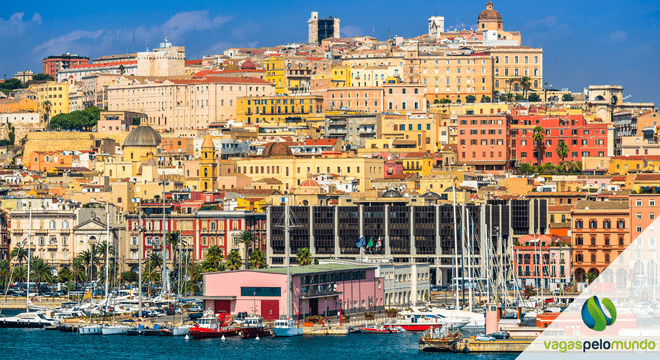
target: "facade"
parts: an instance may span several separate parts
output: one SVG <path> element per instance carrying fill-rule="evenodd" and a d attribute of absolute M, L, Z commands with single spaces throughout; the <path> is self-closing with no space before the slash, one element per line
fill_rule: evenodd
<path fill-rule="evenodd" d="M 346 142 L 353 148 L 363 148 L 368 140 L 378 138 L 379 130 L 379 124 L 380 114 L 341 114 L 339 115 L 326 115 L 325 120 L 325 138 L 330 139 L 336 139 L 340 141 Z"/>
<path fill-rule="evenodd" d="M 290 297 L 292 302 L 292 319 L 303 319 L 314 314 L 326 317 L 338 315 L 341 308 L 343 314 L 383 310 L 383 279 L 375 276 L 375 268 L 370 266 L 324 264 L 325 265 L 293 266 L 291 270 L 292 293 Z M 285 266 L 265 269 L 256 269 L 234 272 L 209 273 L 204 275 L 204 293 L 205 309 L 216 313 L 224 311 L 234 315 L 240 313 L 259 314 L 266 322 L 287 317 L 287 279 Z"/>
<path fill-rule="evenodd" d="M 65 70 L 59 71 L 56 78 L 58 82 L 66 81 L 70 78 L 73 78 L 77 82 L 82 82 L 85 77 L 87 77 L 98 74 L 102 74 L 119 76 L 123 75 L 130 76 L 134 76 L 138 75 L 138 61 L 128 61 L 124 62 L 95 64 L 89 64 L 77 65 Z"/>
<path fill-rule="evenodd" d="M 89 64 L 89 57 L 69 54 L 66 54 L 49 56 L 43 59 L 42 64 L 43 66 L 42 73 L 50 75 L 55 79 L 58 79 L 58 72 L 61 70 L 68 69 L 72 67 L 77 66 Z"/>
<path fill-rule="evenodd" d="M 45 103 L 46 101 L 50 102 L 50 110 L 48 114 L 50 118 L 56 115 L 69 113 L 69 82 L 63 82 L 59 83 L 55 81 L 31 85 L 29 89 L 36 92 L 37 96 L 37 108 L 40 113 L 46 113 L 46 107 Z"/>
<path fill-rule="evenodd" d="M 266 70 L 266 80 L 273 84 L 275 88 L 275 94 L 304 93 L 308 93 L 311 87 L 311 82 L 314 77 L 320 74 L 324 74 L 329 75 L 331 68 L 331 60 L 318 57 L 299 57 L 274 55 L 263 61 L 263 65 Z"/>
<path fill-rule="evenodd" d="M 40 116 L 38 113 L 24 112 L 16 112 L 12 113 L 0 113 L 0 124 L 11 124 L 14 126 L 24 126 L 29 124 L 36 125 L 40 124 Z"/>
<path fill-rule="evenodd" d="M 539 48 L 532 48 L 524 46 L 499 46 L 483 50 L 483 53 L 487 54 L 494 59 L 493 72 L 494 83 L 493 88 L 501 93 L 518 92 L 522 91 L 521 79 L 525 76 L 530 78 L 530 90 L 539 92 L 543 90 L 543 50 Z M 514 80 L 509 82 L 510 78 Z"/>
<path fill-rule="evenodd" d="M 326 95 L 324 99 L 324 108 L 326 111 L 331 110 L 346 110 L 364 112 L 396 112 L 406 114 L 422 114 L 426 113 L 427 105 L 423 87 L 418 84 L 384 84 L 379 87 L 369 87 L 359 88 L 353 87 L 347 88 L 343 87 L 327 89 Z"/>
<path fill-rule="evenodd" d="M 318 19 L 318 12 L 311 12 L 311 16 L 308 22 L 308 44 L 320 44 L 323 39 L 330 38 L 341 38 L 340 27 L 340 19 L 331 16 L 327 19 Z"/>
<path fill-rule="evenodd" d="M 24 83 L 33 79 L 34 74 L 31 70 L 27 69 L 26 71 L 20 71 L 15 74 L 13 78 L 17 79 Z"/>
<path fill-rule="evenodd" d="M 660 211 L 658 211 L 656 204 L 660 205 L 660 195 L 656 193 L 651 194 L 633 194 L 629 195 L 630 220 L 631 224 L 631 241 L 640 236 L 642 232 L 646 230 L 653 222 L 656 218 L 656 211 L 660 216 Z"/>
<path fill-rule="evenodd" d="M 205 138 L 201 148 L 201 160 L 199 169 L 200 173 L 199 178 L 199 189 L 203 191 L 213 191 L 217 190 L 217 176 L 215 156 L 215 147 L 209 134 Z"/>
<path fill-rule="evenodd" d="M 439 39 L 444 31 L 444 17 L 440 16 L 431 16 L 428 20 L 428 31 L 429 39 L 434 40 Z"/>
<path fill-rule="evenodd" d="M 457 141 L 458 164 L 462 164 L 473 165 L 478 170 L 500 171 L 505 169 L 509 160 L 509 150 L 508 146 L 510 118 L 506 115 L 463 115 L 458 117 L 458 124 L 457 128 L 458 132 Z"/>
<path fill-rule="evenodd" d="M 115 84 L 108 86 L 108 111 L 127 111 L 142 112 L 147 114 L 147 124 L 159 129 L 176 130 L 185 130 L 206 129 L 212 122 L 223 121 L 236 118 L 236 108 L 239 97 L 252 96 L 270 96 L 274 94 L 273 86 L 266 81 L 254 78 L 217 77 L 199 80 L 157 79 L 146 77 L 123 77 Z"/>
<path fill-rule="evenodd" d="M 355 245 L 360 237 L 382 243 L 380 247 L 376 246 L 364 256 L 379 262 L 385 259 L 394 259 L 394 263 L 430 263 L 430 284 L 449 284 L 455 273 L 453 269 L 454 258 L 453 205 L 428 204 L 423 198 L 419 198 L 421 206 L 406 205 L 409 198 L 396 198 L 380 197 L 347 206 L 294 206 L 290 208 L 295 218 L 302 226 L 292 233 L 290 239 L 291 253 L 296 253 L 298 248 L 307 247 L 314 258 L 352 260 L 360 257 L 360 251 Z M 497 239 L 500 235 L 503 241 L 490 243 L 493 253 L 507 262 L 513 260 L 508 258 L 513 252 L 513 240 L 538 230 L 539 221 L 541 233 L 546 233 L 547 215 L 547 205 L 546 201 L 534 202 L 522 200 L 492 200 L 483 205 L 461 204 L 456 215 L 469 214 L 475 225 L 476 239 Z M 283 217 L 284 206 L 272 206 L 267 208 L 267 257 L 269 264 L 280 265 L 284 263 L 284 234 L 281 228 L 275 226 Z M 486 245 L 480 242 L 473 253 L 478 262 L 481 274 L 485 274 L 485 252 L 478 251 Z M 469 216 L 462 216 L 456 223 L 461 224 Z M 467 252 L 467 247 L 459 247 L 459 251 Z M 462 243 L 467 245 L 467 240 L 463 238 Z M 484 229 L 478 224 L 484 224 Z M 487 233 L 488 237 L 480 235 Z"/>
<path fill-rule="evenodd" d="M 586 282 L 588 273 L 600 274 L 631 244 L 631 229 L 630 210 L 628 202 L 616 201 L 596 201 L 582 200 L 577 203 L 571 213 L 572 224 L 571 229 L 571 245 L 573 249 L 573 258 L 574 278 L 576 282 Z"/>
<path fill-rule="evenodd" d="M 185 51 L 184 47 L 174 46 L 166 38 L 163 43 L 160 43 L 159 47 L 150 52 L 137 52 L 137 76 L 166 76 L 168 77 L 184 75 L 185 71 Z"/>
<path fill-rule="evenodd" d="M 108 107 L 107 86 L 115 83 L 121 75 L 110 73 L 94 72 L 88 75 L 82 76 L 83 107 L 88 108 L 94 106 L 103 109 L 109 108 Z"/>
<path fill-rule="evenodd" d="M 419 55 L 420 80 L 426 89 L 427 99 L 432 102 L 436 100 L 449 99 L 453 103 L 468 103 L 467 96 L 475 96 L 474 102 L 480 102 L 483 97 L 492 98 L 494 76 L 493 75 L 494 58 L 484 53 L 469 53 L 467 54 L 449 54 L 440 56 L 436 55 Z"/>
<path fill-rule="evenodd" d="M 124 111 L 101 111 L 100 115 L 100 119 L 97 124 L 97 132 L 105 134 L 127 132 L 132 125 L 134 125 L 134 120 L 137 119 L 139 120 L 142 114 L 138 112 Z"/>
<path fill-rule="evenodd" d="M 540 289 L 540 284 L 545 288 L 562 288 L 566 285 L 572 283 L 572 250 L 569 243 L 566 243 L 556 236 L 548 235 L 527 235 L 518 239 L 519 245 L 514 245 L 514 268 L 516 272 L 516 278 L 521 280 L 523 286 L 530 285 Z"/>
<path fill-rule="evenodd" d="M 582 116 L 568 115 L 570 116 L 512 116 L 510 128 L 510 152 L 511 160 L 523 163 L 538 164 L 537 148 L 533 139 L 535 126 L 540 126 L 545 130 L 543 152 L 540 163 L 550 163 L 557 166 L 564 160 L 582 162 L 583 157 L 600 157 L 608 155 L 609 124 L 598 122 L 589 122 Z M 558 145 L 563 142 L 568 146 L 568 153 L 565 159 L 560 158 L 556 151 Z"/>
<path fill-rule="evenodd" d="M 28 98 L 16 99 L 18 98 L 0 98 L 0 113 L 7 113 L 30 112 L 37 112 L 37 103 L 35 100 Z"/>
<path fill-rule="evenodd" d="M 323 115 L 323 96 L 265 96 L 253 97 L 239 97 L 237 100 L 236 119 L 245 124 L 282 123 L 293 121 L 304 121 L 309 118 L 320 119 Z"/>

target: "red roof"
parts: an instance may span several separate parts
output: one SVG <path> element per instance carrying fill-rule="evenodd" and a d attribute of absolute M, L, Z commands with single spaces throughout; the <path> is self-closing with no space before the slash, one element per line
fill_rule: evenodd
<path fill-rule="evenodd" d="M 214 78 L 194 79 L 185 80 L 179 79 L 169 79 L 172 83 L 179 84 L 187 84 L 210 83 L 241 83 L 264 84 L 271 84 L 270 82 L 256 78 L 248 77 L 212 77 Z"/>
<path fill-rule="evenodd" d="M 332 146 L 337 143 L 337 139 L 308 139 L 305 141 L 305 145 L 313 145 L 328 146 Z"/>
<path fill-rule="evenodd" d="M 636 178 L 635 176 L 635 181 L 660 181 L 660 174 L 637 174 Z"/>
<path fill-rule="evenodd" d="M 197 59 L 195 60 L 185 60 L 185 65 L 187 66 L 189 65 L 202 64 L 203 59 Z"/>
<path fill-rule="evenodd" d="M 122 62 L 107 63 L 97 64 L 87 64 L 70 67 L 70 69 L 89 68 L 111 67 L 115 66 L 124 65 L 137 65 L 137 61 L 126 61 Z"/>
<path fill-rule="evenodd" d="M 625 181 L 626 179 L 626 177 L 624 176 L 613 176 L 611 179 L 611 181 Z"/>

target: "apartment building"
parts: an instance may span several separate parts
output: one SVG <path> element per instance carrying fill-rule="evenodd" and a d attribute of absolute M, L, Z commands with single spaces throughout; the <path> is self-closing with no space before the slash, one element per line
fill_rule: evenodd
<path fill-rule="evenodd" d="M 465 164 L 474 166 L 476 170 L 491 171 L 501 171 L 506 169 L 509 158 L 508 150 L 509 126 L 510 118 L 506 115 L 499 115 L 464 115 L 458 116 L 457 137 L 458 145 L 457 151 L 459 164 Z"/>

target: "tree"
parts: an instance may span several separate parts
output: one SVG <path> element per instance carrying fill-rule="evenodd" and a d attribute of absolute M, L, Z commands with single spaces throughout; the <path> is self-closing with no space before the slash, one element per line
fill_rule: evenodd
<path fill-rule="evenodd" d="M 168 232 L 166 235 L 166 244 L 169 245 L 173 254 L 172 261 L 173 259 L 173 268 L 176 270 L 172 273 L 173 277 L 177 275 L 179 270 L 177 261 L 180 241 L 181 241 L 180 232 L 177 231 L 173 232 Z"/>
<path fill-rule="evenodd" d="M 69 268 L 65 267 L 59 271 L 58 276 L 59 282 L 63 283 L 67 283 L 71 280 L 72 276 L 71 270 Z"/>
<path fill-rule="evenodd" d="M 125 73 L 125 68 L 123 64 L 121 65 L 120 65 L 118 70 L 119 70 L 120 75 L 124 75 Z"/>
<path fill-rule="evenodd" d="M 49 74 L 41 73 L 39 74 L 35 74 L 32 78 L 33 81 L 54 81 L 55 79 Z"/>
<path fill-rule="evenodd" d="M 527 93 L 531 86 L 531 78 L 528 76 L 524 76 L 520 79 L 520 83 L 522 87 L 523 91 L 523 98 L 525 98 L 527 97 Z"/>
<path fill-rule="evenodd" d="M 516 94 L 514 98 L 516 101 L 523 100 L 524 100 L 524 96 L 521 94 Z"/>
<path fill-rule="evenodd" d="M 252 266 L 252 268 L 258 269 L 265 268 L 267 265 L 266 257 L 264 253 L 259 249 L 253 251 L 250 257 L 250 263 Z"/>
<path fill-rule="evenodd" d="M 481 103 L 491 103 L 491 97 L 487 96 L 482 96 L 481 101 Z"/>
<path fill-rule="evenodd" d="M 252 231 L 248 230 L 246 230 L 241 232 L 237 240 L 238 240 L 239 243 L 244 244 L 245 250 L 244 259 L 247 260 L 249 259 L 248 252 L 249 246 L 253 244 L 257 241 L 257 239 L 255 235 Z M 247 264 L 246 267 L 247 269 Z"/>
<path fill-rule="evenodd" d="M 473 95 L 468 95 L 467 97 L 466 95 L 466 99 L 465 97 L 467 103 L 474 103 L 476 101 L 476 97 Z"/>
<path fill-rule="evenodd" d="M 539 102 L 541 101 L 541 97 L 536 93 L 531 93 L 528 97 L 528 101 L 533 102 Z"/>
<path fill-rule="evenodd" d="M 543 127 L 537 125 L 533 130 L 533 140 L 535 144 L 535 149 L 537 152 L 537 156 L 538 164 L 541 164 L 545 150 L 545 144 L 544 140 L 545 130 Z"/>
<path fill-rule="evenodd" d="M 114 251 L 115 251 L 113 246 L 108 244 L 108 242 L 104 240 L 97 244 L 96 249 L 95 247 L 96 254 L 99 259 L 102 259 L 102 264 L 105 264 L 106 260 L 106 249 L 109 245 L 109 247 L 107 250 L 110 256 L 114 255 Z"/>
<path fill-rule="evenodd" d="M 506 99 L 508 102 L 512 102 L 513 101 L 515 97 L 513 93 L 510 92 L 505 95 Z"/>
<path fill-rule="evenodd" d="M 451 100 L 447 98 L 444 98 L 440 100 L 440 103 L 443 104 L 450 104 L 451 102 Z"/>
<path fill-rule="evenodd" d="M 572 94 L 567 93 L 562 95 L 562 101 L 574 101 L 574 96 L 573 98 Z"/>
<path fill-rule="evenodd" d="M 492 98 L 493 102 L 499 102 L 500 100 L 501 93 L 497 90 L 493 90 L 492 93 Z"/>
<path fill-rule="evenodd" d="M 4 288 L 10 280 L 11 274 L 11 268 L 9 260 L 4 260 L 0 261 L 0 285 Z"/>
<path fill-rule="evenodd" d="M 433 103 L 434 104 L 439 104 L 440 102 L 440 100 L 439 99 L 435 99 Z"/>
<path fill-rule="evenodd" d="M 311 254 L 308 248 L 299 248 L 297 254 L 297 256 L 296 260 L 299 266 L 304 266 L 311 265 L 312 263 Z"/>
<path fill-rule="evenodd" d="M 232 270 L 239 270 L 242 265 L 242 259 L 238 251 L 239 250 L 234 249 L 229 253 L 226 260 L 226 267 Z"/>
<path fill-rule="evenodd" d="M 564 162 L 564 160 L 568 155 L 570 150 L 567 144 L 562 140 L 560 140 L 556 150 L 557 155 L 560 157 L 562 162 Z"/>
<path fill-rule="evenodd" d="M 28 250 L 20 245 L 19 245 L 15 247 L 14 247 L 10 253 L 10 255 L 9 253 L 10 259 L 15 259 L 19 262 L 19 266 L 22 265 L 23 260 L 27 258 Z"/>
<path fill-rule="evenodd" d="M 34 280 L 37 284 L 39 289 L 42 283 L 49 283 L 53 282 L 52 267 L 45 262 L 39 257 L 33 257 L 31 264 L 31 275 Z"/>
<path fill-rule="evenodd" d="M 510 78 L 507 80 L 509 87 L 509 93 L 513 92 L 512 91 L 512 88 L 514 83 L 516 80 L 516 78 Z"/>
<path fill-rule="evenodd" d="M 204 272 L 224 271 L 224 265 L 221 261 L 224 259 L 223 252 L 222 248 L 216 245 L 212 245 L 208 250 L 204 261 L 202 265 Z"/>
<path fill-rule="evenodd" d="M 534 166 L 528 163 L 525 163 L 521 165 L 519 169 L 520 172 L 526 174 L 531 174 L 535 172 Z"/>
<path fill-rule="evenodd" d="M 589 284 L 590 284 L 594 281 L 595 281 L 598 276 L 597 274 L 593 272 L 590 272 L 586 274 L 586 278 Z"/>
<path fill-rule="evenodd" d="M 79 283 L 84 283 L 87 279 L 87 275 L 85 266 L 84 259 L 79 257 L 73 259 L 72 266 L 71 274 L 71 278 L 76 284 L 76 288 Z"/>
<path fill-rule="evenodd" d="M 121 274 L 121 280 L 128 283 L 134 283 L 138 281 L 139 279 L 139 274 L 134 271 L 126 271 Z"/>
<path fill-rule="evenodd" d="M 52 107 L 52 103 L 48 100 L 46 100 L 45 102 L 44 100 L 43 106 L 45 113 L 45 121 L 47 124 L 49 123 L 51 107 Z"/>
<path fill-rule="evenodd" d="M 20 284 L 21 283 L 27 279 L 27 267 L 23 265 L 18 265 L 20 266 L 15 266 L 12 272 L 12 278 Z"/>
<path fill-rule="evenodd" d="M 67 114 L 59 114 L 53 117 L 50 123 L 50 127 L 54 129 L 77 130 L 89 130 L 96 126 L 100 117 L 100 109 L 95 107 L 90 107 L 89 109 L 74 111 Z"/>

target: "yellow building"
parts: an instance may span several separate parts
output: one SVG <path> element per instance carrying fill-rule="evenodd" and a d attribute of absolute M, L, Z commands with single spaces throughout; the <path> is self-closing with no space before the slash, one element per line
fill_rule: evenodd
<path fill-rule="evenodd" d="M 483 51 L 494 59 L 494 85 L 493 90 L 497 90 L 501 93 L 516 92 L 522 92 L 522 86 L 521 81 L 522 77 L 530 77 L 530 90 L 539 92 L 543 90 L 543 50 L 540 48 L 532 48 L 524 46 L 503 46 L 490 49 Z M 543 97 L 542 93 L 539 94 Z"/>
<path fill-rule="evenodd" d="M 414 142 L 414 150 L 406 146 L 398 146 L 398 148 L 402 148 L 408 151 L 427 152 L 435 152 L 441 148 L 439 141 L 438 124 L 435 117 L 423 118 L 413 118 L 403 115 L 384 115 L 380 119 L 381 123 L 378 127 L 380 131 L 379 137 L 386 140 L 390 139 L 405 140 L 412 144 Z M 400 141 L 398 142 L 393 142 L 389 148 L 396 147 L 397 143 L 404 144 Z"/>
<path fill-rule="evenodd" d="M 423 193 L 432 192 L 439 193 L 454 186 L 458 186 L 463 180 L 463 172 L 461 171 L 452 172 L 438 171 L 433 171 L 423 176 L 419 181 L 419 187 L 418 192 Z"/>
<path fill-rule="evenodd" d="M 331 60 L 323 58 L 301 57 L 290 57 L 272 56 L 262 63 L 266 70 L 266 80 L 272 83 L 275 87 L 275 94 L 288 94 L 290 90 L 303 89 L 309 89 L 312 77 L 320 73 L 328 73 L 331 69 Z"/>
<path fill-rule="evenodd" d="M 656 155 L 634 155 L 632 156 L 620 156 L 612 157 L 609 166 L 609 173 L 614 174 L 625 175 L 630 172 L 652 172 L 656 173 L 660 172 L 660 156 Z"/>
<path fill-rule="evenodd" d="M 251 211 L 257 213 L 264 213 L 268 203 L 265 198 L 245 198 L 239 197 L 235 200 L 237 200 L 236 210 L 240 210 Z"/>
<path fill-rule="evenodd" d="M 215 149 L 211 136 L 207 134 L 201 148 L 201 159 L 199 171 L 200 171 L 199 180 L 199 189 L 203 191 L 215 191 L 217 187 L 216 165 L 215 158 Z"/>
<path fill-rule="evenodd" d="M 0 99 L 0 113 L 30 112 L 37 111 L 37 103 L 33 100 L 29 98 L 17 99 Z"/>
<path fill-rule="evenodd" d="M 400 83 L 399 77 L 402 75 L 402 68 L 398 66 L 360 66 L 358 67 L 352 67 L 350 72 L 351 82 L 351 86 L 356 87 L 377 87 L 383 84 L 392 82 L 393 83 Z"/>
<path fill-rule="evenodd" d="M 272 83 L 275 87 L 275 94 L 281 94 L 288 93 L 288 90 L 286 76 L 286 70 L 284 58 L 280 57 L 271 57 L 265 60 L 263 64 L 266 69 L 266 80 Z"/>
<path fill-rule="evenodd" d="M 433 164 L 434 160 L 428 153 L 420 152 L 413 152 L 408 154 L 401 160 L 403 167 L 403 173 L 416 173 L 423 176 L 430 173 L 433 169 Z"/>
<path fill-rule="evenodd" d="M 236 116 L 238 120 L 246 124 L 261 124 L 266 123 L 271 124 L 286 123 L 288 118 L 300 118 L 303 120 L 310 119 L 318 121 L 322 121 L 324 117 L 323 112 L 323 96 L 267 96 L 265 97 L 241 97 L 237 98 Z"/>
<path fill-rule="evenodd" d="M 158 153 L 158 149 L 161 144 L 161 135 L 148 125 L 141 125 L 133 129 L 126 138 L 123 145 L 123 162 L 127 164 L 131 163 L 131 173 L 133 177 L 141 173 L 140 168 L 144 161 L 152 157 Z M 117 176 L 109 175 L 111 177 L 115 177 Z M 106 163 L 106 168 L 108 167 Z"/>
<path fill-rule="evenodd" d="M 371 179 L 379 179 L 384 177 L 384 159 L 378 159 L 355 157 L 294 157 L 290 148 L 281 143 L 271 143 L 264 148 L 262 158 L 243 159 L 245 158 L 236 159 L 238 173 L 248 176 L 254 181 L 268 177 L 274 177 L 283 183 L 283 192 L 299 186 L 303 181 L 308 179 L 308 174 L 337 174 L 343 176 L 352 177 L 358 180 L 358 191 L 364 191 L 370 188 Z"/>
<path fill-rule="evenodd" d="M 341 65 L 331 68 L 331 87 L 351 87 L 351 72 L 353 67 L 349 65 Z"/>
<path fill-rule="evenodd" d="M 58 83 L 54 81 L 32 85 L 28 88 L 37 93 L 37 107 L 38 111 L 45 114 L 46 110 L 45 102 L 49 100 L 50 104 L 49 118 L 51 118 L 56 115 L 64 113 L 69 113 L 69 84 L 66 82 Z"/>

